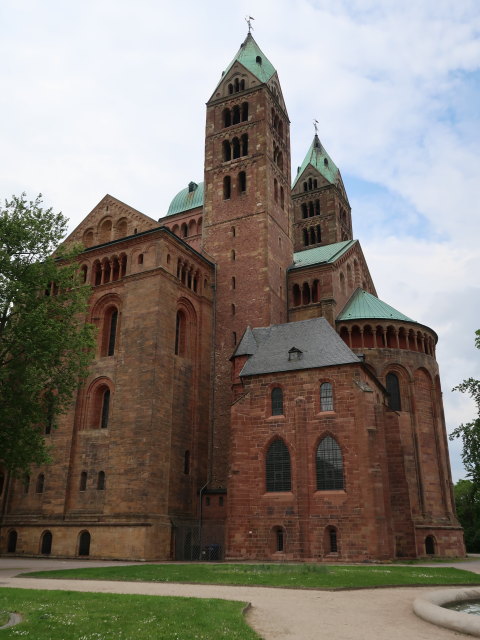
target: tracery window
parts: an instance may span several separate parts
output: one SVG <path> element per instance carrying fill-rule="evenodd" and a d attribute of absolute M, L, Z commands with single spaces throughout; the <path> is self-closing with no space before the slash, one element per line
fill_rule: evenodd
<path fill-rule="evenodd" d="M 291 490 L 291 470 L 290 455 L 288 449 L 283 440 L 277 438 L 271 444 L 267 452 L 266 459 L 266 488 L 267 492 L 282 492 Z"/>
<path fill-rule="evenodd" d="M 395 373 L 389 372 L 386 377 L 386 388 L 389 395 L 388 402 L 390 409 L 397 411 L 401 411 L 401 404 L 400 387 L 398 378 Z"/>
<path fill-rule="evenodd" d="M 330 436 L 326 436 L 318 445 L 316 455 L 316 472 L 317 490 L 340 490 L 344 488 L 343 471 L 343 462 L 340 448 L 335 439 Z"/>

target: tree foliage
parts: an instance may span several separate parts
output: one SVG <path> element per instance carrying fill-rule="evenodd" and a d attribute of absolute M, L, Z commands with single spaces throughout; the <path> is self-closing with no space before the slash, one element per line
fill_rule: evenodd
<path fill-rule="evenodd" d="M 79 249 L 59 249 L 53 254 L 66 232 L 68 220 L 61 214 L 42 207 L 41 195 L 29 203 L 24 194 L 7 201 L 0 211 L 0 460 L 13 473 L 26 472 L 31 464 L 41 464 L 49 461 L 49 450 L 44 437 L 45 429 L 54 427 L 56 418 L 68 408 L 71 398 L 93 355 L 94 328 L 84 322 L 90 287 L 81 284 L 75 259 Z"/>
<path fill-rule="evenodd" d="M 468 476 L 476 487 L 480 489 L 480 381 L 473 378 L 469 378 L 453 389 L 470 395 L 475 402 L 477 410 L 477 417 L 470 422 L 458 426 L 449 436 L 450 440 L 457 438 L 462 439 L 462 452 L 461 456 Z M 480 330 L 476 330 L 475 344 L 480 350 Z"/>
<path fill-rule="evenodd" d="M 457 515 L 460 522 L 464 530 L 465 541 L 467 552 L 472 553 L 480 553 L 480 492 L 478 487 L 470 480 L 461 479 L 454 486 L 454 492 Z"/>

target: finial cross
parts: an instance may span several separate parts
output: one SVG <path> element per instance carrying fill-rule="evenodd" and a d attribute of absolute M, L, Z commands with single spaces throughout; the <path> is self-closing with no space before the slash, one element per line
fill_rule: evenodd
<path fill-rule="evenodd" d="M 314 119 L 313 122 L 316 136 L 317 134 L 318 136 L 318 120 Z"/>
<path fill-rule="evenodd" d="M 251 23 L 252 19 L 253 20 L 255 19 L 251 16 L 246 16 L 245 19 L 247 23 L 248 27 L 248 33 L 250 34 L 253 27 Z"/>

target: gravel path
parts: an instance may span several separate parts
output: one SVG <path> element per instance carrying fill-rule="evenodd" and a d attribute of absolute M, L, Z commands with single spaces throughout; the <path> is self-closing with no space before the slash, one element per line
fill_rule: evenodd
<path fill-rule="evenodd" d="M 416 617 L 412 609 L 412 603 L 418 593 L 430 587 L 372 589 L 334 592 L 314 590 L 299 590 L 256 587 L 234 587 L 214 585 L 200 585 L 99 581 L 52 580 L 14 577 L 21 571 L 106 565 L 120 563 L 107 563 L 56 561 L 21 560 L 13 559 L 0 559 L 0 586 L 22 588 L 144 594 L 149 595 L 166 595 L 237 600 L 251 603 L 252 607 L 246 614 L 249 623 L 266 640 L 400 640 L 449 640 L 469 637 L 434 626 Z"/>

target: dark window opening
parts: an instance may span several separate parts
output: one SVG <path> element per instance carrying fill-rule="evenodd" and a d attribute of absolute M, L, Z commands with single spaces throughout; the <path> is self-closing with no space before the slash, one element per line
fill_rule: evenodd
<path fill-rule="evenodd" d="M 101 471 L 98 473 L 97 482 L 97 490 L 105 490 L 105 472 Z"/>
<path fill-rule="evenodd" d="M 191 451 L 187 450 L 184 453 L 184 465 L 183 472 L 186 476 L 190 474 L 190 452 Z"/>
<path fill-rule="evenodd" d="M 16 530 L 11 530 L 8 535 L 7 548 L 7 552 L 10 553 L 15 553 L 16 551 L 18 535 Z"/>
<path fill-rule="evenodd" d="M 176 325 L 175 348 L 175 355 L 179 355 L 181 356 L 185 355 L 186 339 L 186 319 L 184 313 L 181 311 L 177 311 L 176 318 Z"/>
<path fill-rule="evenodd" d="M 240 105 L 235 105 L 233 108 L 233 116 L 232 121 L 234 125 L 239 123 L 241 119 Z"/>
<path fill-rule="evenodd" d="M 244 156 L 248 155 L 248 134 L 244 134 L 241 136 L 242 144 L 242 156 Z"/>
<path fill-rule="evenodd" d="M 143 253 L 142 253 L 138 255 L 137 263 L 140 265 L 142 265 L 144 261 L 144 257 Z"/>
<path fill-rule="evenodd" d="M 335 528 L 331 527 L 329 530 L 328 534 L 329 538 L 329 552 L 332 553 L 337 553 L 338 551 L 337 536 L 337 532 Z"/>
<path fill-rule="evenodd" d="M 275 548 L 277 552 L 283 552 L 284 550 L 284 533 L 283 529 L 279 528 L 275 530 Z"/>
<path fill-rule="evenodd" d="M 283 187 L 280 187 L 280 203 L 282 208 L 284 208 L 285 202 L 284 194 L 284 190 Z"/>
<path fill-rule="evenodd" d="M 303 229 L 303 238 L 304 246 L 308 246 L 309 244 L 309 236 L 308 231 L 307 229 Z"/>
<path fill-rule="evenodd" d="M 40 474 L 37 478 L 36 487 L 36 493 L 40 494 L 44 492 L 45 477 L 44 474 Z"/>
<path fill-rule="evenodd" d="M 343 471 L 343 462 L 340 448 L 336 441 L 330 436 L 326 436 L 320 443 L 317 449 L 316 458 L 316 472 L 317 490 L 323 491 L 326 490 L 341 490 L 344 488 Z"/>
<path fill-rule="evenodd" d="M 396 374 L 392 373 L 388 373 L 386 377 L 386 390 L 389 395 L 388 402 L 390 409 L 397 411 L 401 411 L 401 404 L 400 387 L 398 378 Z"/>
<path fill-rule="evenodd" d="M 231 146 L 229 141 L 225 140 L 223 142 L 223 157 L 224 161 L 230 161 L 231 159 Z"/>
<path fill-rule="evenodd" d="M 298 284 L 293 285 L 293 305 L 296 306 L 300 306 L 301 302 L 301 293 L 300 288 Z"/>
<path fill-rule="evenodd" d="M 223 195 L 224 199 L 230 199 L 231 195 L 231 177 L 229 176 L 225 176 L 223 180 Z"/>
<path fill-rule="evenodd" d="M 237 343 L 237 333 L 234 331 L 232 334 L 232 339 L 234 347 Z"/>
<path fill-rule="evenodd" d="M 116 334 L 118 318 L 118 312 L 116 308 L 112 312 L 110 317 L 109 336 L 107 355 L 110 356 L 114 355 L 115 349 L 116 338 Z"/>
<path fill-rule="evenodd" d="M 219 498 L 218 503 L 220 507 L 224 506 L 224 498 L 223 496 L 219 496 Z"/>
<path fill-rule="evenodd" d="M 304 219 L 308 217 L 308 210 L 306 202 L 301 205 L 302 217 Z"/>
<path fill-rule="evenodd" d="M 427 555 L 435 555 L 435 538 L 430 535 L 425 538 L 425 550 Z"/>
<path fill-rule="evenodd" d="M 41 542 L 41 554 L 45 555 L 49 555 L 51 553 L 53 536 L 51 535 L 53 534 L 49 531 L 45 531 L 42 535 Z"/>
<path fill-rule="evenodd" d="M 236 137 L 232 139 L 232 144 L 233 154 L 232 152 L 233 159 L 235 159 L 239 158 L 241 154 L 240 147 L 240 140 Z"/>
<path fill-rule="evenodd" d="M 239 193 L 243 193 L 246 192 L 246 173 L 245 171 L 241 171 L 238 175 L 238 187 Z"/>
<path fill-rule="evenodd" d="M 81 491 L 85 491 L 87 487 L 87 472 L 83 471 L 80 476 L 80 481 L 79 490 Z"/>
<path fill-rule="evenodd" d="M 261 56 L 256 56 L 256 63 L 260 65 L 262 64 L 262 60 Z"/>
<path fill-rule="evenodd" d="M 249 110 L 249 106 L 248 102 L 244 102 L 243 104 L 242 102 L 242 118 L 241 116 L 242 121 L 246 121 L 248 120 Z"/>
<path fill-rule="evenodd" d="M 103 430 L 108 427 L 109 414 L 110 402 L 110 389 L 105 389 L 102 399 L 101 420 L 100 426 Z"/>
<path fill-rule="evenodd" d="M 231 114 L 230 109 L 226 108 L 223 112 L 223 119 L 224 127 L 228 127 L 231 126 Z"/>
<path fill-rule="evenodd" d="M 83 531 L 80 535 L 79 539 L 79 543 L 78 556 L 89 556 L 90 551 L 90 547 L 91 537 L 89 531 Z"/>
<path fill-rule="evenodd" d="M 269 447 L 266 458 L 266 488 L 267 492 L 282 492 L 291 490 L 291 470 L 290 455 L 287 447 L 282 439 L 277 439 Z"/>
<path fill-rule="evenodd" d="M 275 387 L 271 393 L 271 416 L 278 415 L 283 415 L 283 393 L 281 387 Z"/>

